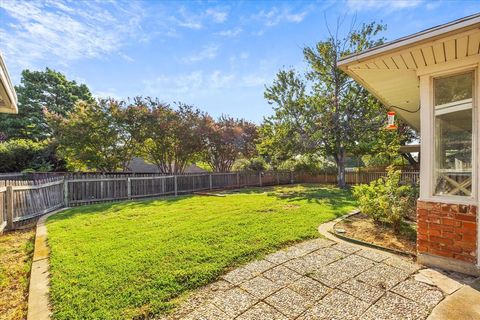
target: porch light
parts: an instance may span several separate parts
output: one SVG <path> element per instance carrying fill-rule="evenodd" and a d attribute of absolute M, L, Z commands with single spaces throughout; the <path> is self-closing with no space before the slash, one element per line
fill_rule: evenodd
<path fill-rule="evenodd" d="M 395 124 L 395 112 L 393 111 L 388 111 L 387 113 L 388 119 L 388 123 L 386 127 L 387 130 L 396 130 L 398 128 Z"/>

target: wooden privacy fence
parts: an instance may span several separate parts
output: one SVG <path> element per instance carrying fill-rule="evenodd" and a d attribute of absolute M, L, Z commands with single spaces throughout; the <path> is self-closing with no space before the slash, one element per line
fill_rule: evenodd
<path fill-rule="evenodd" d="M 165 196 L 173 196 L 204 191 L 246 187 L 282 185 L 294 183 L 304 183 L 337 184 L 336 174 L 324 173 L 314 175 L 305 173 L 267 171 L 262 173 L 250 172 L 210 173 L 179 175 L 141 174 L 68 174 L 61 176 L 52 176 L 48 178 L 31 180 L 0 180 L 0 233 L 5 229 L 14 229 L 30 223 L 36 218 L 51 211 L 64 207 L 75 206 L 103 202 Z M 371 172 L 355 171 L 346 173 L 346 181 L 349 185 L 367 183 L 385 176 L 387 172 Z M 402 175 L 402 180 L 409 183 L 418 183 L 419 171 L 404 171 Z"/>
<path fill-rule="evenodd" d="M 60 208 L 64 206 L 63 192 L 64 178 L 46 178 L 48 179 L 30 180 L 8 180 L 0 181 L 0 232 L 5 229 L 12 229 L 20 227 L 35 218 L 49 212 Z"/>
<path fill-rule="evenodd" d="M 214 173 L 179 175 L 130 176 L 98 177 L 93 178 L 86 176 L 74 179 L 65 179 L 64 186 L 64 203 L 68 206 L 75 206 L 90 203 L 121 200 L 151 197 L 185 194 L 201 191 L 226 189 L 253 186 L 267 186 L 294 183 L 294 173 L 290 172 L 267 172 L 263 173 L 249 172 L 233 172 L 231 173 Z"/>

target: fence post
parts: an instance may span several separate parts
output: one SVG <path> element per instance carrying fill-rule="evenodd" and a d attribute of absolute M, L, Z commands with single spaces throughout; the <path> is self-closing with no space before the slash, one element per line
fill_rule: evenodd
<path fill-rule="evenodd" d="M 128 177 L 127 180 L 127 197 L 130 201 L 131 197 L 131 178 Z"/>
<path fill-rule="evenodd" d="M 68 180 L 66 177 L 64 180 L 64 206 L 67 207 L 68 207 Z"/>
<path fill-rule="evenodd" d="M 212 174 L 209 174 L 209 189 L 212 190 Z"/>
<path fill-rule="evenodd" d="M 279 173 L 278 172 L 274 173 L 276 174 L 276 179 L 277 185 L 280 185 Z"/>
<path fill-rule="evenodd" d="M 102 180 L 100 183 L 100 195 L 103 200 L 104 197 L 104 183 L 103 179 L 107 178 L 106 177 L 103 173 L 101 176 Z"/>
<path fill-rule="evenodd" d="M 262 186 L 262 172 L 259 172 L 259 185 Z"/>
<path fill-rule="evenodd" d="M 237 171 L 236 177 L 237 187 L 240 187 L 240 183 L 239 174 Z"/>
<path fill-rule="evenodd" d="M 176 197 L 178 195 L 177 184 L 177 175 L 174 175 L 174 193 Z"/>
<path fill-rule="evenodd" d="M 294 182 L 294 178 L 293 171 L 290 171 L 290 184 L 293 184 Z"/>
<path fill-rule="evenodd" d="M 13 187 L 10 185 L 6 187 L 6 202 L 7 218 L 7 227 L 6 225 L 7 230 L 13 230 L 13 218 L 14 208 L 13 203 L 14 205 L 13 196 Z"/>
<path fill-rule="evenodd" d="M 356 183 L 354 184 L 359 185 L 360 168 L 357 168 L 356 175 Z"/>

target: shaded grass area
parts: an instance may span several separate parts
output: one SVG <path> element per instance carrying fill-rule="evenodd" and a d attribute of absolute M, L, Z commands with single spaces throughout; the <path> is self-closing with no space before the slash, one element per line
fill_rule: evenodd
<path fill-rule="evenodd" d="M 207 284 L 229 269 L 256 258 L 290 243 L 319 236 L 317 228 L 320 223 L 350 212 L 356 205 L 349 192 L 331 187 L 308 185 L 283 187 L 246 189 L 236 192 L 228 192 L 226 197 L 198 196 L 184 196 L 159 200 L 127 202 L 80 207 L 56 214 L 48 219 L 49 241 L 51 248 L 51 294 L 55 319 L 113 319 L 146 318 L 167 312 L 175 306 L 173 299 L 192 289 Z"/>
<path fill-rule="evenodd" d="M 28 230 L 10 232 L 0 235 L 0 319 L 7 319 L 11 320 L 20 319 L 25 319 L 27 311 L 27 304 L 28 286 L 34 246 L 34 228 Z"/>

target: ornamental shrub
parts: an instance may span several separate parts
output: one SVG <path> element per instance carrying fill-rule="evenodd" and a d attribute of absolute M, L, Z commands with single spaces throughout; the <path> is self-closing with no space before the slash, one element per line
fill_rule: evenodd
<path fill-rule="evenodd" d="M 52 171 L 58 163 L 57 159 L 55 158 L 54 151 L 55 146 L 49 140 L 37 141 L 26 139 L 11 139 L 4 142 L 0 142 L 0 172 L 43 171 Z"/>
<path fill-rule="evenodd" d="M 239 159 L 234 163 L 232 167 L 232 171 L 254 171 L 256 172 L 269 170 L 269 167 L 263 158 L 259 157 L 254 157 L 256 158 L 246 159 Z"/>
<path fill-rule="evenodd" d="M 353 190 L 354 195 L 358 201 L 361 212 L 372 218 L 375 222 L 385 224 L 391 226 L 395 232 L 399 232 L 405 218 L 412 215 L 416 207 L 416 200 L 418 196 L 418 188 L 413 185 L 405 184 L 401 182 L 401 171 L 389 166 L 387 176 L 363 185 L 355 186 Z"/>

